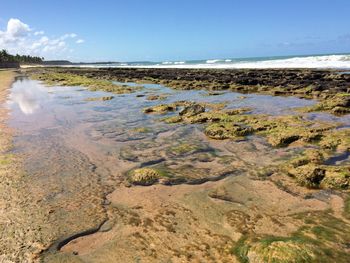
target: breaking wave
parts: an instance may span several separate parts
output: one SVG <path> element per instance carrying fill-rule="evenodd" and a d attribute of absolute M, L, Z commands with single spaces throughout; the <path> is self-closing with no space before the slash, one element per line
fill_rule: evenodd
<path fill-rule="evenodd" d="M 318 68 L 323 69 L 327 68 L 340 69 L 350 69 L 350 54 L 345 54 L 341 55 L 337 54 L 338 55 L 321 55 L 277 57 L 254 58 L 236 59 L 232 58 L 216 59 L 181 61 L 148 62 L 131 62 L 115 63 L 104 65 L 79 65 L 82 67 L 127 67 L 150 68 L 220 68 L 235 69 L 244 68 L 248 69 L 285 68 Z"/>

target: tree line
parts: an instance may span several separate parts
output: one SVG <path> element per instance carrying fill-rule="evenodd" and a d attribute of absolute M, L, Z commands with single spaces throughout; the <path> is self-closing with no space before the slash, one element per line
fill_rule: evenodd
<path fill-rule="evenodd" d="M 5 50 L 4 49 L 0 51 L 0 63 L 3 62 L 15 62 L 22 63 L 37 64 L 41 64 L 45 58 L 41 57 L 25 55 L 18 55 L 20 54 L 12 55 L 10 54 Z"/>

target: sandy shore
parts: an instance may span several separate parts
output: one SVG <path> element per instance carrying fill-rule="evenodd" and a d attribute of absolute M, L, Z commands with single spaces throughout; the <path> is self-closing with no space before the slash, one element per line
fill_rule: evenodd
<path fill-rule="evenodd" d="M 33 262 L 37 260 L 37 257 L 44 248 L 43 244 L 47 244 L 49 239 L 47 235 L 41 233 L 43 227 L 45 227 L 44 219 L 45 215 L 43 208 L 34 201 L 35 195 L 29 187 L 31 184 L 24 172 L 23 165 L 23 157 L 12 152 L 13 146 L 13 137 L 16 132 L 8 126 L 7 122 L 9 118 L 9 111 L 4 103 L 5 103 L 9 96 L 11 84 L 15 81 L 15 77 L 18 75 L 18 71 L 2 70 L 0 72 L 0 175 L 0 262 L 10 263 L 13 262 Z"/>

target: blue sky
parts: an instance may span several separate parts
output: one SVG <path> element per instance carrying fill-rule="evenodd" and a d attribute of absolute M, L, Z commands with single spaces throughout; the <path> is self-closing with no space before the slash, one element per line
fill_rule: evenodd
<path fill-rule="evenodd" d="M 13 0 L 2 0 L 0 12 L 0 48 L 6 48 L 11 52 L 28 53 L 44 56 L 48 59 L 69 59 L 75 61 L 99 61 L 103 60 L 124 61 L 147 60 L 155 61 L 218 58 L 246 57 L 303 54 L 334 53 L 350 52 L 350 0 L 263 0 L 163 0 L 87 1 L 77 0 L 73 1 L 63 0 L 58 1 L 38 0 L 25 1 Z M 11 26 L 7 26 L 12 17 Z"/>

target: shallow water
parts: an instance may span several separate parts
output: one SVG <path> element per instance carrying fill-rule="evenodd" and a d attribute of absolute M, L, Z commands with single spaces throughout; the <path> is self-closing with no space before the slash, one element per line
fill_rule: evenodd
<path fill-rule="evenodd" d="M 25 156 L 25 168 L 33 183 L 30 187 L 37 195 L 39 200 L 54 211 L 51 215 L 57 225 L 52 230 L 59 240 L 101 224 L 106 220 L 106 207 L 105 196 L 124 183 L 128 170 L 151 165 L 159 169 L 168 171 L 173 175 L 169 184 L 197 184 L 211 180 L 218 180 L 226 176 L 236 175 L 243 171 L 250 173 L 259 168 L 280 162 L 293 155 L 297 148 L 271 148 L 264 139 L 258 136 L 251 136 L 245 141 L 217 141 L 207 139 L 202 132 L 202 125 L 170 125 L 160 122 L 161 115 L 144 114 L 141 109 L 161 103 L 169 103 L 180 100 L 188 100 L 204 102 L 228 102 L 227 108 L 252 107 L 252 113 L 275 115 L 293 113 L 293 108 L 313 105 L 315 101 L 288 97 L 279 97 L 249 94 L 243 100 L 240 93 L 227 92 L 214 96 L 209 96 L 206 91 L 178 91 L 158 85 L 148 84 L 144 85 L 144 89 L 136 93 L 119 95 L 113 94 L 114 99 L 106 101 L 86 101 L 87 98 L 107 96 L 111 93 L 91 91 L 77 87 L 46 87 L 42 83 L 26 78 L 18 78 L 12 87 L 8 105 L 11 110 L 10 125 L 16 129 L 15 150 Z M 166 94 L 167 98 L 160 101 L 148 101 L 146 97 L 151 94 Z M 309 115 L 313 118 L 329 118 L 327 114 Z M 145 97 L 136 97 L 144 93 Z"/>
<path fill-rule="evenodd" d="M 227 92 L 214 96 L 209 96 L 206 91 L 179 91 L 164 87 L 160 85 L 146 84 L 144 90 L 132 94 L 114 95 L 114 99 L 107 101 L 86 101 L 87 98 L 107 96 L 111 93 L 91 91 L 77 87 L 46 87 L 39 82 L 25 78 L 18 78 L 13 85 L 8 105 L 11 109 L 11 116 L 10 125 L 17 129 L 16 149 L 29 154 L 32 162 L 36 163 L 31 159 L 39 156 L 32 151 L 40 146 L 38 151 L 43 152 L 47 151 L 51 142 L 58 143 L 64 147 L 72 148 L 81 152 L 85 155 L 100 169 L 107 168 L 121 175 L 118 171 L 126 172 L 121 167 L 128 169 L 133 166 L 143 165 L 142 163 L 161 159 L 170 162 L 181 157 L 171 152 L 170 148 L 185 143 L 194 143 L 197 153 L 204 153 L 217 154 L 219 148 L 225 148 L 231 144 L 208 140 L 198 132 L 202 128 L 199 126 L 168 125 L 159 121 L 160 115 L 147 115 L 142 113 L 143 108 L 162 103 L 169 103 L 181 100 L 216 103 L 227 102 L 227 108 L 251 107 L 253 113 L 276 115 L 277 114 L 290 114 L 293 107 L 300 107 L 313 104 L 313 101 L 289 97 L 279 97 L 249 94 L 243 100 L 240 93 Z M 147 101 L 146 96 L 152 94 L 165 94 L 167 98 L 160 101 Z M 137 128 L 145 128 L 143 132 L 138 131 Z M 136 97 L 141 94 L 145 94 L 145 97 Z M 258 138 L 250 140 L 253 144 Z M 49 143 L 42 143 L 48 139 Z M 105 158 L 111 160 L 106 163 Z M 131 82 L 127 85 L 136 85 Z M 181 159 L 186 160 L 186 155 Z"/>

